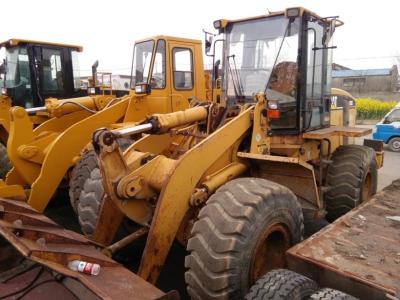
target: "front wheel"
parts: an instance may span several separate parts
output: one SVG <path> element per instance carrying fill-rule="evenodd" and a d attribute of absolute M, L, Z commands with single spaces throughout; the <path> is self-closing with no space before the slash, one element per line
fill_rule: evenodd
<path fill-rule="evenodd" d="M 286 263 L 285 258 L 285 251 L 291 246 L 301 241 L 304 232 L 302 210 L 294 194 L 288 189 L 276 183 L 264 179 L 254 178 L 240 178 L 227 183 L 217 190 L 215 194 L 210 197 L 205 206 L 201 210 L 192 230 L 192 236 L 188 241 L 187 249 L 190 253 L 185 260 L 185 265 L 188 269 L 185 275 L 188 293 L 194 299 L 243 299 L 257 279 L 272 269 L 284 267 Z"/>
<path fill-rule="evenodd" d="M 400 137 L 395 137 L 391 139 L 390 140 L 388 144 L 391 151 L 396 152 L 400 152 Z"/>

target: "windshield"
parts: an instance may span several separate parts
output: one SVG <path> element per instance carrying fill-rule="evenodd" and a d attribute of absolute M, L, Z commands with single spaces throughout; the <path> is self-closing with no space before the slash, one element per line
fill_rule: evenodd
<path fill-rule="evenodd" d="M 233 24 L 227 28 L 225 54 L 225 72 L 224 89 L 228 98 L 252 98 L 257 92 L 265 92 L 275 99 L 293 101 L 295 96 L 297 68 L 298 45 L 299 41 L 298 35 L 299 31 L 299 18 L 292 21 L 283 16 L 276 16 L 241 22 Z M 286 79 L 284 83 L 281 80 L 282 75 Z"/>
<path fill-rule="evenodd" d="M 31 80 L 29 64 L 29 59 L 28 52 L 26 47 L 16 47 L 14 48 L 10 48 L 6 50 L 6 63 L 5 86 L 7 90 L 8 95 L 12 98 L 13 104 L 27 108 L 34 107 L 33 99 L 31 91 Z"/>
<path fill-rule="evenodd" d="M 27 88 L 30 88 L 30 79 L 29 64 L 29 60 L 28 56 L 27 49 L 23 47 L 15 48 L 7 49 L 6 54 L 6 79 L 5 84 L 7 88 L 14 88 L 20 85 L 28 85 Z"/>
<path fill-rule="evenodd" d="M 152 41 L 147 41 L 135 44 L 134 51 L 133 61 L 132 65 L 131 84 L 131 88 L 134 89 L 137 83 L 147 83 L 150 69 L 152 54 L 154 45 L 154 41 L 150 40 Z"/>

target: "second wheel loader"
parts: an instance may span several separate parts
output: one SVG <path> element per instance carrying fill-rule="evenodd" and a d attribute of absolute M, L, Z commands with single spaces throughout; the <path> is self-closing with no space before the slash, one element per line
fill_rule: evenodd
<path fill-rule="evenodd" d="M 11 167 L 10 163 L 7 157 L 5 146 L 7 142 L 10 123 L 10 118 L 9 109 L 13 106 L 20 106 L 29 109 L 45 105 L 45 98 L 70 98 L 82 96 L 87 93 L 81 89 L 80 83 L 78 59 L 77 54 L 83 50 L 81 46 L 54 43 L 50 42 L 37 41 L 18 39 L 13 38 L 0 43 L 0 48 L 5 48 L 5 57 L 4 61 L 0 67 L 0 72 L 3 78 L 1 89 L 0 102 L 0 178 L 4 178 L 5 174 Z M 32 121 L 37 125 L 48 119 L 44 116 L 32 116 Z"/>
<path fill-rule="evenodd" d="M 68 173 L 80 159 L 80 153 L 90 141 L 91 132 L 100 127 L 107 127 L 116 128 L 143 120 L 146 115 L 158 112 L 163 113 L 182 110 L 189 107 L 189 101 L 206 98 L 206 86 L 201 51 L 201 41 L 164 36 L 158 36 L 135 43 L 132 71 L 132 89 L 128 95 L 118 98 L 109 95 L 97 97 L 106 97 L 108 99 L 88 97 L 58 101 L 47 100 L 47 107 L 41 107 L 41 113 L 46 114 L 52 113 L 52 118 L 35 128 L 27 112 L 21 107 L 15 107 L 11 109 L 10 131 L 7 148 L 8 154 L 13 166 L 4 183 L 0 184 L 0 197 L 6 197 L 23 198 L 34 208 L 40 212 L 44 211 L 52 196 L 64 178 L 68 177 Z M 74 204 L 80 188 L 79 181 L 85 171 L 85 165 L 81 163 L 72 172 L 71 202 Z"/>

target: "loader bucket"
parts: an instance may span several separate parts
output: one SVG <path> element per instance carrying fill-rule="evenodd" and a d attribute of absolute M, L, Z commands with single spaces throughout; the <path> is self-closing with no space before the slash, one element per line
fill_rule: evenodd
<path fill-rule="evenodd" d="M 83 286 L 91 291 L 101 299 L 175 299 L 179 296 L 174 292 L 166 294 L 127 269 L 101 252 L 98 246 L 80 234 L 64 229 L 52 220 L 34 210 L 23 201 L 0 199 L 0 235 L 13 245 L 18 252 L 28 259 L 67 277 L 79 281 Z M 70 270 L 67 263 L 73 260 L 80 260 L 99 264 L 102 268 L 97 276 L 88 275 Z"/>

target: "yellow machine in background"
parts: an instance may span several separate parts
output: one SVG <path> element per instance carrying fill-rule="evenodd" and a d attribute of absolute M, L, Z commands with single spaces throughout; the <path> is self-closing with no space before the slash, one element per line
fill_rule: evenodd
<path fill-rule="evenodd" d="M 10 116 L 9 109 L 13 106 L 20 106 L 24 108 L 31 109 L 44 106 L 46 98 L 70 98 L 79 97 L 85 95 L 86 91 L 81 89 L 79 73 L 78 54 L 84 49 L 80 46 L 54 43 L 50 42 L 26 40 L 14 38 L 0 43 L 0 48 L 5 48 L 5 58 L 4 63 L 0 67 L 0 75 L 2 75 L 3 83 L 1 87 L 0 106 L 0 178 L 3 178 L 11 166 L 7 158 L 5 146 L 7 142 L 10 123 Z M 32 123 L 39 124 L 48 119 L 46 116 L 32 116 Z"/>
<path fill-rule="evenodd" d="M 11 110 L 10 132 L 7 147 L 8 154 L 13 166 L 6 180 L 6 186 L 0 187 L 0 196 L 9 195 L 8 189 L 19 190 L 16 197 L 20 198 L 26 196 L 28 203 L 39 211 L 43 211 L 62 180 L 79 159 L 80 153 L 89 142 L 92 132 L 98 127 L 120 127 L 143 120 L 148 114 L 157 112 L 162 113 L 181 110 L 189 107 L 190 100 L 205 99 L 206 95 L 206 87 L 204 76 L 201 45 L 201 41 L 162 36 L 158 36 L 135 43 L 133 66 L 133 91 L 128 95 L 115 99 L 111 96 L 95 96 L 58 103 L 48 99 L 47 107 L 40 109 L 47 113 L 52 112 L 55 117 L 34 128 L 27 112 L 22 108 L 16 107 Z M 74 173 L 79 177 L 79 172 Z"/>

